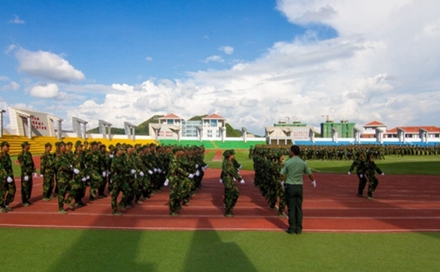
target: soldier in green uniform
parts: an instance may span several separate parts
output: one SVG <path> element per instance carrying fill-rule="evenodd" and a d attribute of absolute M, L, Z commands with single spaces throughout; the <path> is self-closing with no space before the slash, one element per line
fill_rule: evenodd
<path fill-rule="evenodd" d="M 356 173 L 359 179 L 358 191 L 357 196 L 359 197 L 363 197 L 363 191 L 365 188 L 367 181 L 367 179 L 365 173 L 366 171 L 364 154 L 360 151 L 350 167 L 348 174 L 351 175 L 351 172 L 355 169 L 356 169 Z"/>
<path fill-rule="evenodd" d="M 112 189 L 110 193 L 111 197 L 111 202 L 112 214 L 116 216 L 120 216 L 122 214 L 118 210 L 117 198 L 121 192 L 127 191 L 128 184 L 126 182 L 126 177 L 130 175 L 130 169 L 128 168 L 126 160 L 124 156 L 124 150 L 122 146 L 116 146 L 116 152 L 114 156 L 113 161 L 111 165 L 111 169 L 112 177 L 110 181 Z"/>
<path fill-rule="evenodd" d="M 10 146 L 8 142 L 4 141 L 1 144 L 1 153 L 0 162 L 2 166 L 6 172 L 5 182 L 5 189 L 4 202 L 0 203 L 5 205 L 4 206 L 6 211 L 12 211 L 12 209 L 9 204 L 13 202 L 15 197 L 16 189 L 16 187 L 14 179 L 14 175 L 12 165 L 12 161 L 9 154 Z"/>
<path fill-rule="evenodd" d="M 21 170 L 21 184 L 22 206 L 28 206 L 32 204 L 30 201 L 32 191 L 33 183 L 33 173 L 36 177 L 36 170 L 32 155 L 29 151 L 31 145 L 26 141 L 21 144 L 23 150 L 19 153 L 17 158 L 20 164 Z"/>
<path fill-rule="evenodd" d="M 54 154 L 51 153 L 52 148 L 52 144 L 50 143 L 46 143 L 45 146 L 45 151 L 43 155 L 41 156 L 40 171 L 40 175 L 43 179 L 43 190 L 42 194 L 43 198 L 42 197 L 43 201 L 49 201 L 51 198 L 52 193 L 54 189 L 55 177 L 55 158 Z"/>
<path fill-rule="evenodd" d="M 233 165 L 234 157 L 234 152 L 231 150 L 227 150 L 223 153 L 224 159 L 222 165 L 222 178 L 225 190 L 224 194 L 225 214 L 226 217 L 233 217 L 234 215 L 233 210 L 240 194 L 238 188 L 235 183 L 234 179 L 238 181 L 244 182 L 242 178 L 237 171 L 237 168 Z"/>
<path fill-rule="evenodd" d="M 62 141 L 59 146 L 60 153 L 56 155 L 56 160 L 55 158 L 57 173 L 58 199 L 58 206 L 60 214 L 64 214 L 68 213 L 64 210 L 64 202 L 66 194 L 70 181 L 72 178 L 72 163 L 69 156 L 66 152 L 66 144 Z"/>
<path fill-rule="evenodd" d="M 85 156 L 86 163 L 88 172 L 87 175 L 90 179 L 90 201 L 92 201 L 96 200 L 99 195 L 98 194 L 98 189 L 101 185 L 103 181 L 103 179 L 100 172 L 101 168 L 101 162 L 102 162 L 100 158 L 98 143 L 95 141 L 91 143 L 91 149 Z"/>
<path fill-rule="evenodd" d="M 7 175 L 6 171 L 3 165 L 3 164 L 0 163 L 0 213 L 6 213 L 7 211 L 4 202 L 4 200 L 6 192 L 6 188 L 7 180 L 6 182 Z M 0 155 L 1 157 L 1 153 Z"/>
<path fill-rule="evenodd" d="M 175 148 L 173 151 L 174 156 L 170 162 L 168 180 L 164 185 L 167 186 L 169 182 L 170 189 L 169 194 L 169 207 L 171 216 L 178 216 L 177 211 L 181 210 L 181 201 L 183 198 L 184 189 L 183 184 L 183 178 L 184 178 L 190 175 L 182 166 L 180 158 L 185 153 L 179 148 Z"/>
<path fill-rule="evenodd" d="M 76 207 L 81 207 L 86 205 L 82 201 L 82 199 L 85 195 L 85 185 L 86 179 L 85 166 L 85 162 L 83 154 L 83 145 L 77 142 L 75 147 L 75 151 L 72 156 L 72 162 L 71 160 L 73 171 L 73 175 L 69 182 L 69 195 L 65 202 L 72 211 Z M 75 207 L 72 203 L 72 200 L 75 200 Z"/>
<path fill-rule="evenodd" d="M 368 180 L 369 184 L 368 191 L 368 199 L 372 200 L 374 191 L 376 190 L 379 183 L 379 181 L 376 177 L 375 175 L 376 171 L 379 174 L 384 175 L 384 174 L 379 167 L 375 164 L 374 159 L 374 154 L 370 153 L 366 162 L 366 173 Z"/>

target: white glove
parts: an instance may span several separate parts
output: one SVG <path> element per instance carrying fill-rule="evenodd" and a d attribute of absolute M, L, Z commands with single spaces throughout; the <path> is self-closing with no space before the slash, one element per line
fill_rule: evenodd
<path fill-rule="evenodd" d="M 103 171 L 102 173 L 102 177 L 106 177 L 107 174 L 106 171 Z"/>
<path fill-rule="evenodd" d="M 40 177 L 43 178 L 43 174 L 40 174 Z"/>
<path fill-rule="evenodd" d="M 363 178 L 363 174 L 358 175 L 361 177 L 359 178 Z"/>
<path fill-rule="evenodd" d="M 134 174 L 134 178 L 137 179 L 137 174 Z"/>
<path fill-rule="evenodd" d="M 218 180 L 220 181 L 218 182 L 223 183 L 223 180 L 221 179 Z"/>
<path fill-rule="evenodd" d="M 108 156 L 113 159 L 115 157 L 113 156 L 115 155 L 111 154 Z"/>
<path fill-rule="evenodd" d="M 284 187 L 284 181 L 281 182 L 282 187 Z"/>
<path fill-rule="evenodd" d="M 156 172 L 159 170 L 156 168 L 154 168 L 153 171 Z"/>
<path fill-rule="evenodd" d="M 169 180 L 167 178 L 164 183 L 164 186 L 168 186 L 169 182 Z"/>
<path fill-rule="evenodd" d="M 153 171 L 149 170 L 148 171 L 148 172 L 151 176 L 153 173 Z"/>
<path fill-rule="evenodd" d="M 385 173 L 380 174 L 383 175 L 385 175 Z"/>
<path fill-rule="evenodd" d="M 351 175 L 351 172 L 349 170 L 348 175 Z"/>
<path fill-rule="evenodd" d="M 111 171 L 109 170 L 105 171 L 107 172 L 107 176 L 109 176 L 111 173 Z"/>
<path fill-rule="evenodd" d="M 195 165 L 196 170 L 199 166 L 198 164 L 195 164 Z"/>
<path fill-rule="evenodd" d="M 194 174 L 189 174 L 188 176 L 191 180 L 194 176 Z"/>
<path fill-rule="evenodd" d="M 8 175 L 7 180 L 8 183 L 12 183 L 13 181 L 13 179 L 9 176 Z"/>
<path fill-rule="evenodd" d="M 136 170 L 135 169 L 131 169 L 131 174 L 135 174 L 136 172 Z"/>
<path fill-rule="evenodd" d="M 207 164 L 204 168 L 203 166 L 203 170 L 205 170 L 209 167 L 208 166 Z"/>
<path fill-rule="evenodd" d="M 234 182 L 237 181 L 234 177 L 233 180 Z"/>
<path fill-rule="evenodd" d="M 37 173 L 36 172 L 32 175 L 35 177 L 37 177 Z"/>
<path fill-rule="evenodd" d="M 245 183 L 244 179 L 241 179 L 240 183 L 242 184 L 246 184 Z"/>
<path fill-rule="evenodd" d="M 313 187 L 317 187 L 315 186 L 317 185 L 315 180 L 312 181 Z"/>
<path fill-rule="evenodd" d="M 242 167 L 242 165 L 240 165 L 238 169 L 241 169 Z"/>
<path fill-rule="evenodd" d="M 139 174 L 139 175 L 143 177 L 144 175 L 144 174 L 141 170 Z"/>
<path fill-rule="evenodd" d="M 84 176 L 81 180 L 84 182 L 87 180 Z"/>
<path fill-rule="evenodd" d="M 30 180 L 29 179 L 29 177 L 28 176 L 24 176 L 23 180 L 26 181 Z"/>
<path fill-rule="evenodd" d="M 79 174 L 80 171 L 79 170 L 75 168 L 73 171 L 75 174 Z"/>
<path fill-rule="evenodd" d="M 70 164 L 70 168 L 73 168 L 72 164 L 71 166 Z"/>
<path fill-rule="evenodd" d="M 86 178 L 88 181 L 90 178 L 89 174 Z"/>
<path fill-rule="evenodd" d="M 159 171 L 157 172 L 162 173 L 162 170 L 160 169 L 157 170 Z"/>
<path fill-rule="evenodd" d="M 198 169 L 195 174 L 197 176 L 201 175 L 200 174 L 200 171 Z"/>
<path fill-rule="evenodd" d="M 111 178 L 109 181 L 110 185 L 112 182 Z"/>

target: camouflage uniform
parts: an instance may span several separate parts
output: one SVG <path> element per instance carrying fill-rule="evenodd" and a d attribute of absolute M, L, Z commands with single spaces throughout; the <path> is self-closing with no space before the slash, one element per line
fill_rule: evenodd
<path fill-rule="evenodd" d="M 126 182 L 126 178 L 130 175 L 130 170 L 127 165 L 125 157 L 121 148 L 120 152 L 119 149 L 113 159 L 113 161 L 111 165 L 111 169 L 112 177 L 110 181 L 112 190 L 110 191 L 111 197 L 111 201 L 112 213 L 115 215 L 121 215 L 118 211 L 117 199 L 120 192 L 127 192 L 129 188 Z M 126 207 L 121 207 L 124 209 Z"/>
<path fill-rule="evenodd" d="M 184 185 L 183 181 L 189 174 L 182 166 L 179 161 L 181 161 L 175 156 L 171 161 L 169 167 L 169 173 L 168 177 L 170 186 L 169 197 L 169 201 L 170 215 L 177 216 L 176 212 L 181 208 L 181 200 L 183 199 L 184 189 Z M 182 151 L 177 151 L 180 152 Z"/>
<path fill-rule="evenodd" d="M 42 197 L 43 195 L 43 200 L 48 201 L 51 197 L 51 195 L 54 189 L 55 177 L 54 178 L 55 170 L 55 158 L 54 154 L 50 153 L 50 151 L 46 150 L 44 154 L 41 156 L 40 173 L 40 174 L 43 178 L 43 190 Z M 46 143 L 45 147 L 47 148 L 53 146 L 49 143 Z"/>
<path fill-rule="evenodd" d="M 20 164 L 21 170 L 21 186 L 22 204 L 26 206 L 31 204 L 30 200 L 33 186 L 33 181 L 32 174 L 37 172 L 36 170 L 32 155 L 28 150 L 30 145 L 28 142 L 23 142 L 22 145 L 23 150 L 19 153 L 17 158 Z"/>
<path fill-rule="evenodd" d="M 87 153 L 86 153 L 85 157 L 87 168 L 87 175 L 90 179 L 90 200 L 92 201 L 96 200 L 97 196 L 97 192 L 103 182 L 103 179 L 100 172 L 101 168 L 101 157 L 99 152 L 96 148 L 97 144 L 96 142 L 92 142 L 92 149 Z"/>
<path fill-rule="evenodd" d="M 369 199 L 373 199 L 373 193 L 376 189 L 379 183 L 379 180 L 375 177 L 375 173 L 384 174 L 381 170 L 375 163 L 372 155 L 370 155 L 369 158 L 366 163 L 366 174 L 369 182 L 368 193 L 368 197 Z"/>
<path fill-rule="evenodd" d="M 9 143 L 5 141 L 1 143 L 2 152 L 0 158 L 0 163 L 5 171 L 6 171 L 6 177 L 4 178 L 5 184 L 5 192 L 6 196 L 4 198 L 4 202 L 0 203 L 2 205 L 6 208 L 10 210 L 9 204 L 13 202 L 15 197 L 16 189 L 13 170 L 12 165 L 12 161 L 8 152 L 9 152 Z"/>
<path fill-rule="evenodd" d="M 70 181 L 72 178 L 72 167 L 70 157 L 65 151 L 61 151 L 56 157 L 57 180 L 58 192 L 58 207 L 60 213 L 66 213 L 64 209 L 64 201 L 65 197 Z M 65 145 L 63 142 L 60 146 L 61 149 Z"/>
<path fill-rule="evenodd" d="M 0 164 L 0 213 L 5 213 L 6 211 L 6 207 L 4 203 L 6 191 L 6 186 L 7 180 L 6 182 L 7 174 L 7 173 L 5 169 L 4 168 L 3 164 Z"/>
<path fill-rule="evenodd" d="M 358 157 L 354 160 L 349 170 L 349 175 L 356 167 L 356 172 L 359 179 L 358 191 L 357 196 L 362 197 L 363 195 L 363 191 L 366 185 L 367 181 L 367 179 L 365 173 L 366 169 L 365 164 L 363 153 L 359 153 Z"/>
<path fill-rule="evenodd" d="M 238 174 L 237 170 L 234 166 L 232 161 L 228 159 L 233 153 L 225 151 L 224 155 L 225 157 L 222 164 L 222 178 L 225 190 L 224 194 L 225 194 L 224 198 L 225 210 L 225 216 L 234 216 L 233 209 L 238 199 L 240 193 L 235 183 L 234 179 L 238 180 L 238 181 L 242 180 L 241 176 Z"/>
<path fill-rule="evenodd" d="M 85 184 L 86 180 L 85 165 L 85 161 L 82 149 L 82 145 L 78 145 L 76 150 L 72 157 L 72 161 L 73 175 L 69 182 L 69 195 L 65 202 L 69 207 L 69 208 L 73 209 L 73 205 L 71 203 L 74 198 L 75 201 L 75 206 L 79 207 L 81 206 L 85 206 L 81 199 L 85 196 L 85 188 L 86 188 Z"/>

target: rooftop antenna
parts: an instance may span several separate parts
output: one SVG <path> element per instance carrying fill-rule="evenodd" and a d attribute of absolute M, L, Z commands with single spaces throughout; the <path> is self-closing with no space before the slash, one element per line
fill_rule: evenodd
<path fill-rule="evenodd" d="M 323 115 L 320 117 L 326 117 L 326 121 L 329 122 L 330 120 L 328 113 L 327 115 Z"/>

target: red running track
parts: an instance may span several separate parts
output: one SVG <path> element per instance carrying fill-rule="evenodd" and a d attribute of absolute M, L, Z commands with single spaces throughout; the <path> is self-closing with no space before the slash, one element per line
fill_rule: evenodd
<path fill-rule="evenodd" d="M 22 207 L 20 203 L 20 189 L 18 189 L 14 202 L 11 206 L 14 210 L 5 214 L 0 214 L 0 227 L 9 227 L 60 228 L 78 229 L 179 230 L 283 231 L 287 228 L 287 218 L 277 218 L 277 211 L 270 210 L 267 203 L 253 183 L 253 171 L 242 171 L 241 173 L 247 183 L 238 185 L 241 194 L 234 210 L 235 218 L 225 218 L 222 201 L 223 193 L 223 185 L 219 183 L 220 169 L 207 169 L 202 188 L 194 196 L 189 206 L 183 207 L 178 217 L 170 217 L 167 204 L 168 198 L 168 188 L 124 213 L 123 216 L 117 217 L 111 214 L 110 201 L 109 197 L 91 203 L 85 198 L 87 206 L 73 211 L 67 209 L 68 214 L 59 214 L 56 198 L 48 202 L 41 201 L 42 178 L 34 178 L 33 203 L 30 207 Z M 429 232 L 440 231 L 440 195 L 438 191 L 439 176 L 413 176 L 391 175 L 379 176 L 380 183 L 374 200 L 356 197 L 357 179 L 355 175 L 330 174 L 316 173 L 317 187 L 313 188 L 310 182 L 306 181 L 304 187 L 304 219 L 303 224 L 304 232 Z M 19 179 L 15 182 L 19 186 Z"/>

